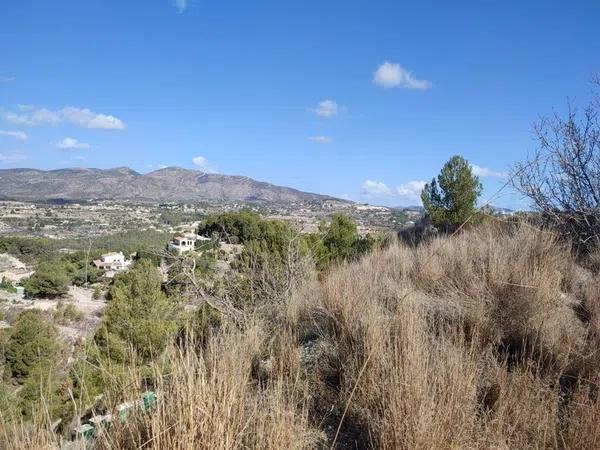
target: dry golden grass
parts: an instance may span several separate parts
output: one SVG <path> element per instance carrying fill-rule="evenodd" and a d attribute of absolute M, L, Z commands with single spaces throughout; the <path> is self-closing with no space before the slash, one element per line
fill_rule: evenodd
<path fill-rule="evenodd" d="M 576 264 L 567 247 L 550 234 L 522 226 L 483 226 L 452 237 L 440 237 L 417 249 L 396 245 L 333 271 L 321 281 L 310 281 L 273 308 L 281 308 L 265 322 L 259 316 L 242 329 L 228 325 L 210 337 L 200 352 L 192 345 L 170 350 L 168 373 L 155 374 L 160 400 L 155 412 L 118 425 L 98 440 L 99 448 L 212 449 L 254 448 L 258 449 L 351 448 L 413 449 L 509 449 L 518 448 L 595 449 L 600 447 L 600 402 L 598 398 L 600 325 L 600 284 Z M 41 439 L 42 429 L 35 433 L 13 430 L 14 448 L 27 447 L 25 439 Z M 8 431 L 0 435 L 6 442 Z"/>

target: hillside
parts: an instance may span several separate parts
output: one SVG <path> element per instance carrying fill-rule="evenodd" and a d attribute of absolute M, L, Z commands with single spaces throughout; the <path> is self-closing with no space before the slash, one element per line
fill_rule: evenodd
<path fill-rule="evenodd" d="M 202 326 L 185 333 L 188 340 L 178 341 L 161 358 L 142 370 L 132 365 L 118 384 L 110 380 L 107 404 L 140 397 L 146 386 L 134 387 L 151 372 L 159 400 L 157 410 L 117 424 L 96 438 L 96 448 L 159 449 L 214 448 L 291 449 L 458 449 L 517 448 L 596 449 L 599 441 L 598 353 L 600 316 L 598 280 L 577 264 L 567 245 L 555 236 L 523 224 L 479 226 L 455 237 L 440 236 L 415 249 L 396 242 L 351 264 L 344 264 L 321 277 L 304 277 L 274 290 L 238 314 L 209 315 L 199 310 Z M 53 448 L 58 438 L 46 428 L 4 427 L 0 416 L 0 447 L 12 448 Z M 234 312 L 233 304 L 211 297 L 210 303 Z"/>
<path fill-rule="evenodd" d="M 173 167 L 165 168 L 146 174 L 141 174 L 129 168 L 123 167 L 111 169 L 74 168 L 45 171 L 33 169 L 0 169 L 0 199 L 29 201 L 42 200 L 119 200 L 145 202 L 234 202 L 238 201 L 251 202 L 303 202 L 322 201 L 332 198 L 325 196 L 301 191 L 254 180 L 247 177 L 209 173 Z"/>

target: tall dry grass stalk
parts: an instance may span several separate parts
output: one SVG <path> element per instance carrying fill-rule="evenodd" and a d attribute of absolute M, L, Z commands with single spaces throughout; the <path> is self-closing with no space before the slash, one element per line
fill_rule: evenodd
<path fill-rule="evenodd" d="M 396 449 L 535 448 L 594 449 L 600 446 L 600 402 L 598 398 L 600 325 L 600 287 L 591 275 L 577 266 L 567 247 L 549 234 L 521 226 L 481 226 L 452 237 L 440 237 L 416 249 L 396 245 L 334 271 L 320 281 L 311 280 L 294 291 L 278 314 L 269 314 L 266 322 L 259 315 L 243 327 L 226 326 L 210 337 L 199 351 L 191 344 L 169 351 L 166 374 L 163 364 L 154 377 L 160 400 L 155 412 L 118 425 L 98 440 L 100 448 L 206 449 L 371 448 Z M 17 433 L 22 443 L 45 436 L 41 431 Z"/>

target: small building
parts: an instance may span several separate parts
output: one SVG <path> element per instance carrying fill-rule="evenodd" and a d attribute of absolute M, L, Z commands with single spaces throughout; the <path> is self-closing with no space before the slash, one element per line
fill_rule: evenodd
<path fill-rule="evenodd" d="M 168 244 L 168 250 L 173 251 L 180 255 L 181 254 L 192 251 L 195 249 L 196 242 L 200 237 L 194 233 L 185 233 L 183 234 L 174 236 L 172 240 Z"/>
<path fill-rule="evenodd" d="M 100 259 L 93 261 L 93 264 L 99 269 L 104 270 L 104 275 L 108 278 L 112 278 L 116 273 L 121 272 L 126 270 L 130 267 L 132 262 L 131 260 L 127 260 L 122 252 L 113 252 L 111 253 L 103 254 Z"/>

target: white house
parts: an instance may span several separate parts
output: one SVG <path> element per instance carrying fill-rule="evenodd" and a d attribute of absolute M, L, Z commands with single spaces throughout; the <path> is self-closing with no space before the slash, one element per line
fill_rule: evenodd
<path fill-rule="evenodd" d="M 112 278 L 117 273 L 127 270 L 131 266 L 132 260 L 126 260 L 122 252 L 113 252 L 111 253 L 103 254 L 100 259 L 93 261 L 94 265 L 98 268 L 105 271 L 105 277 Z"/>
<path fill-rule="evenodd" d="M 177 252 L 177 254 L 181 254 L 195 250 L 195 244 L 199 237 L 194 233 L 185 233 L 183 234 L 174 236 L 172 240 L 168 243 L 168 250 Z"/>
<path fill-rule="evenodd" d="M 180 255 L 181 254 L 195 250 L 197 240 L 198 241 L 211 241 L 209 237 L 200 236 L 194 233 L 185 233 L 175 236 L 168 244 L 168 250 L 173 251 Z"/>

